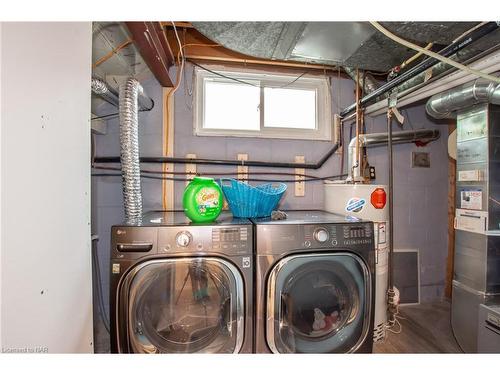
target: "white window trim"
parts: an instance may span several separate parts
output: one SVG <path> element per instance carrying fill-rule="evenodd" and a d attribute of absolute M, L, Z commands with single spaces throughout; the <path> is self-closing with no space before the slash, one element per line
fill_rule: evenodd
<path fill-rule="evenodd" d="M 260 130 L 253 131 L 249 130 L 214 129 L 207 129 L 203 128 L 204 115 L 204 83 L 206 78 L 217 79 L 225 81 L 228 80 L 200 68 L 196 67 L 194 87 L 195 91 L 193 98 L 194 117 L 193 121 L 194 135 L 201 136 L 242 137 L 273 138 L 284 139 L 319 140 L 331 141 L 332 137 L 332 131 L 333 121 L 332 117 L 330 88 L 326 79 L 322 77 L 303 77 L 286 88 L 294 88 L 315 89 L 317 94 L 316 112 L 317 116 L 316 121 L 316 129 L 276 128 L 263 128 L 263 114 L 261 113 Z M 222 74 L 244 80 L 252 80 L 269 84 L 278 85 L 283 85 L 293 81 L 299 74 L 294 75 L 281 73 L 244 72 L 236 70 L 226 70 L 218 67 L 207 67 Z"/>

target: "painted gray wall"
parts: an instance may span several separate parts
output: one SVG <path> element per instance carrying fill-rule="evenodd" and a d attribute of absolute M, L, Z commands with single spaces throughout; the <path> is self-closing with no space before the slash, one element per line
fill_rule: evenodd
<path fill-rule="evenodd" d="M 411 151 L 423 149 L 412 145 L 395 145 L 395 220 L 396 224 L 395 241 L 396 248 L 420 248 L 422 293 L 422 300 L 430 300 L 442 297 L 443 293 L 447 247 L 447 165 L 446 136 L 424 148 L 431 153 L 431 169 L 414 169 L 410 167 Z M 286 162 L 294 161 L 294 155 L 305 155 L 306 161 L 317 161 L 331 146 L 330 142 L 226 137 L 199 137 L 193 135 L 193 112 L 191 108 L 191 99 L 186 93 L 184 83 L 175 94 L 175 125 L 174 148 L 175 156 L 183 157 L 190 152 L 205 158 L 237 158 L 237 153 L 248 153 L 250 159 Z M 93 188 L 94 204 L 94 231 L 100 235 L 99 248 L 106 298 L 108 294 L 110 226 L 122 221 L 123 213 L 120 178 L 101 178 L 94 178 Z M 156 106 L 150 113 L 140 113 L 140 149 L 143 156 L 161 156 L 162 121 L 161 88 L 155 80 L 143 83 L 146 92 L 155 99 Z M 323 190 L 321 181 L 306 184 L 306 197 L 294 197 L 294 186 L 291 184 L 281 204 L 282 209 L 323 209 Z M 119 155 L 119 136 L 118 119 L 107 122 L 109 133 L 103 136 L 96 136 L 96 155 Z M 332 80 L 332 108 L 334 113 L 354 101 L 354 86 L 350 79 Z M 145 209 L 161 209 L 161 181 L 142 179 Z M 375 166 L 377 171 L 376 183 L 387 184 L 387 153 L 385 148 L 368 150 L 370 164 Z M 437 128 L 426 116 L 424 107 L 420 104 L 407 110 L 414 128 Z M 336 154 L 318 171 L 307 171 L 319 175 L 334 175 L 340 172 L 340 155 Z M 385 115 L 373 119 L 368 117 L 366 121 L 367 132 L 381 132 L 386 130 Z M 181 200 L 185 182 L 175 182 L 175 209 L 182 209 Z M 197 166 L 199 172 L 236 171 L 236 167 Z M 187 84 L 191 89 L 192 67 L 188 66 L 186 74 Z M 184 165 L 176 165 L 175 171 L 184 171 Z M 349 127 L 345 126 L 346 140 L 349 133 Z M 257 167 L 249 171 L 260 171 Z M 338 89 L 341 93 L 339 103 Z M 446 133 L 447 128 L 440 128 Z"/>

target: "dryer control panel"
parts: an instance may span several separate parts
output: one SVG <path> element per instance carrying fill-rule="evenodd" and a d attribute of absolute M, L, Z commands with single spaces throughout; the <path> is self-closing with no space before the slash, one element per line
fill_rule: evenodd
<path fill-rule="evenodd" d="M 371 244 L 373 241 L 373 223 L 355 223 L 339 225 L 337 224 L 319 225 L 304 225 L 304 247 L 308 248 L 313 246 L 317 248 L 353 245 Z"/>
<path fill-rule="evenodd" d="M 370 225 L 366 223 L 359 225 L 354 225 L 344 226 L 342 236 L 343 234 L 343 245 L 351 245 L 368 244 L 372 243 L 373 233 L 373 224 Z"/>
<path fill-rule="evenodd" d="M 373 222 L 354 222 L 352 223 L 320 223 L 297 225 L 261 225 L 257 226 L 257 245 L 259 253 L 279 254 L 302 249 L 305 250 L 362 247 L 372 248 L 374 243 L 373 234 Z"/>

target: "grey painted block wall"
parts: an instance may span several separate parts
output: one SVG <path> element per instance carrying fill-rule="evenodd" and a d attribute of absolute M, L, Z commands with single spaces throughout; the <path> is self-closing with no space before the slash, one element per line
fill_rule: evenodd
<path fill-rule="evenodd" d="M 447 174 L 446 127 L 441 127 L 444 136 L 423 149 L 431 153 L 431 169 L 411 169 L 411 150 L 423 150 L 414 144 L 394 146 L 395 178 L 395 248 L 416 248 L 420 250 L 421 268 L 422 300 L 430 300 L 442 297 L 443 293 L 447 247 Z M 175 115 L 174 155 L 182 157 L 191 152 L 205 158 L 237 158 L 237 153 L 247 153 L 250 159 L 288 162 L 293 161 L 295 155 L 304 155 L 307 161 L 317 161 L 331 146 L 331 142 L 225 137 L 199 137 L 193 135 L 193 112 L 191 108 L 191 100 L 182 84 L 175 96 Z M 123 220 L 121 180 L 115 177 L 94 177 L 93 182 L 93 231 L 101 237 L 98 244 L 105 300 L 108 298 L 110 226 Z M 139 114 L 140 132 L 140 151 L 142 156 L 161 156 L 162 128 L 162 89 L 154 79 L 143 83 L 146 92 L 154 99 L 156 104 L 153 111 Z M 305 197 L 294 197 L 294 184 L 290 184 L 281 205 L 282 209 L 323 209 L 323 188 L 321 182 L 307 183 Z M 118 119 L 108 120 L 108 135 L 96 135 L 96 154 L 100 156 L 119 155 L 119 134 Z M 349 79 L 332 79 L 332 109 L 334 113 L 354 101 L 354 85 Z M 161 209 L 161 181 L 142 179 L 144 210 Z M 377 183 L 387 183 L 387 153 L 385 148 L 368 149 L 369 163 L 377 168 Z M 420 104 L 406 110 L 415 128 L 439 128 L 426 117 L 424 107 Z M 340 173 L 340 155 L 336 154 L 318 171 L 306 171 L 320 176 L 333 175 Z M 386 131 L 386 121 L 384 115 L 374 118 L 366 117 L 367 133 Z M 182 209 L 181 200 L 185 182 L 175 182 L 175 209 Z M 197 166 L 198 172 L 236 171 L 236 167 Z M 191 88 L 192 67 L 188 65 L 185 77 L 190 81 L 186 84 Z M 184 171 L 184 165 L 176 165 L 176 171 Z M 346 142 L 350 126 L 345 126 Z M 251 168 L 251 172 L 265 169 Z M 148 165 L 148 168 L 159 167 Z"/>

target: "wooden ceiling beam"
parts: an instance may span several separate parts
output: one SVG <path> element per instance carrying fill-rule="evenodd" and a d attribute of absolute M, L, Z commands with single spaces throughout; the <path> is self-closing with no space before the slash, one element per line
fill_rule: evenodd
<path fill-rule="evenodd" d="M 306 69 L 314 71 L 337 71 L 338 67 L 327 65 L 305 63 L 290 61 L 264 59 L 250 56 L 234 51 L 219 45 L 211 40 L 207 38 L 195 29 L 186 29 L 182 30 L 177 29 L 183 47 L 184 54 L 187 59 L 209 61 L 221 64 L 227 63 L 236 64 L 274 67 L 285 68 Z M 173 28 L 168 27 L 169 23 L 164 23 L 165 27 L 165 33 L 174 55 L 177 58 L 179 50 L 179 44 L 176 38 Z"/>
<path fill-rule="evenodd" d="M 194 28 L 194 26 L 189 22 L 177 21 L 173 21 L 173 23 L 176 27 L 177 28 Z M 161 21 L 163 22 L 159 22 L 162 27 L 172 27 L 172 22 L 170 21 Z"/>
<path fill-rule="evenodd" d="M 163 32 L 162 25 L 158 22 L 125 22 L 126 25 L 139 52 L 151 71 L 159 82 L 164 87 L 173 87 L 173 81 L 169 75 L 168 69 L 175 63 L 174 54 Z"/>

